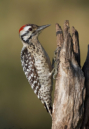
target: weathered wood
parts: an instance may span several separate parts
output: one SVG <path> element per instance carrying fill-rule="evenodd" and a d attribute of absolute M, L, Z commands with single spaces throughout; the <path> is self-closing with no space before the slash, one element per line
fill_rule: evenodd
<path fill-rule="evenodd" d="M 58 25 L 60 24 L 56 23 L 56 35 L 57 43 L 57 47 L 60 47 L 61 49 L 63 42 L 63 32 L 61 28 L 62 27 Z"/>
<path fill-rule="evenodd" d="M 86 60 L 82 69 L 84 73 L 85 78 L 85 82 L 86 94 L 85 102 L 84 107 L 84 114 L 83 121 L 81 129 L 89 129 L 89 44 L 88 47 L 88 51 Z"/>
<path fill-rule="evenodd" d="M 75 58 L 79 65 L 80 67 L 80 53 L 79 40 L 79 35 L 77 30 L 73 27 L 72 28 L 72 37 L 73 43 L 73 47 Z"/>
<path fill-rule="evenodd" d="M 52 66 L 54 69 L 54 64 L 55 64 L 56 70 L 55 70 L 53 78 L 55 78 L 55 74 L 56 75 L 58 70 L 58 66 L 60 61 L 58 57 L 59 57 L 60 51 L 64 41 L 63 36 L 63 32 L 61 28 L 62 27 L 58 25 L 60 24 L 56 23 L 56 35 L 57 39 L 56 37 L 57 41 L 57 49 L 56 47 L 54 58 L 52 62 Z M 56 63 L 56 64 L 54 63 L 55 61 Z"/>
<path fill-rule="evenodd" d="M 58 72 L 57 78 L 55 86 L 54 101 L 53 106 L 52 123 L 52 129 L 79 129 L 81 125 L 83 113 L 84 107 L 84 100 L 85 96 L 84 83 L 84 77 L 83 73 L 76 60 L 74 54 L 72 39 L 69 32 L 69 22 L 67 21 L 65 21 L 64 26 L 64 40 L 60 40 L 63 39 L 62 35 L 58 34 L 57 36 L 60 36 L 59 40 L 59 44 L 62 44 L 60 52 L 58 58 L 57 56 L 58 60 L 56 61 L 59 61 Z M 60 27 L 57 23 L 56 25 L 56 29 L 59 27 L 60 30 Z M 58 45 L 58 39 L 57 41 L 57 47 Z M 61 42 L 63 41 L 63 43 Z M 56 31 L 57 33 L 57 30 Z"/>

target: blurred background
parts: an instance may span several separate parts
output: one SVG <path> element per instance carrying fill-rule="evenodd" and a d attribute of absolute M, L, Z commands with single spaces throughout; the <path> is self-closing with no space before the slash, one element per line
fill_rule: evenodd
<path fill-rule="evenodd" d="M 87 50 L 87 46 L 89 42 L 89 1 L 79 0 L 72 1 L 70 0 L 16 0 L 0 0 L 0 129 L 51 129 L 51 118 L 50 116 L 43 107 L 43 106 L 31 89 L 29 84 L 24 74 L 21 66 L 20 57 L 20 53 L 22 46 L 22 44 L 19 38 L 19 34 L 18 32 L 20 27 L 25 24 L 30 23 L 36 24 L 39 25 L 51 24 L 51 26 L 44 30 L 39 37 L 39 39 L 41 43 L 47 52 L 51 60 L 52 60 L 54 50 L 56 49 L 56 40 L 55 27 L 55 23 L 59 23 L 62 28 L 65 20 L 69 20 L 70 24 L 70 26 L 74 26 L 78 31 L 79 32 L 79 36 L 81 55 L 81 64 L 82 66 L 86 58 Z"/>

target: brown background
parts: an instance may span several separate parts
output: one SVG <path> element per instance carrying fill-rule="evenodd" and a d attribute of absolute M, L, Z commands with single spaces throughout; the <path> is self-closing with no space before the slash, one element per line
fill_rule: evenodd
<path fill-rule="evenodd" d="M 87 46 L 89 42 L 89 1 L 87 0 L 73 0 L 75 1 L 69 0 L 17 0 L 0 0 L 0 129 L 50 129 L 51 127 L 51 120 L 50 116 L 46 112 L 41 103 L 34 94 L 28 83 L 27 79 L 26 79 L 21 66 L 20 57 L 20 53 L 22 46 L 22 44 L 19 38 L 19 34 L 18 31 L 21 26 L 28 23 L 31 23 L 39 25 L 51 24 L 50 28 L 45 29 L 39 37 L 39 39 L 43 46 L 46 50 L 50 58 L 51 59 L 52 59 L 54 50 L 56 49 L 55 23 L 57 22 L 63 27 L 64 22 L 65 20 L 69 20 L 71 27 L 72 25 L 78 30 L 79 34 L 80 43 L 81 57 L 81 64 L 83 65 L 84 62 L 86 57 L 87 51 Z"/>

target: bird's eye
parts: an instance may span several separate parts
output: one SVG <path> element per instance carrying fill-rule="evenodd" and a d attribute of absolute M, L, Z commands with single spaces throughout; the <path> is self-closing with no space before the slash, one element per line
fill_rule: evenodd
<path fill-rule="evenodd" d="M 29 28 L 29 31 L 32 31 L 32 28 Z"/>

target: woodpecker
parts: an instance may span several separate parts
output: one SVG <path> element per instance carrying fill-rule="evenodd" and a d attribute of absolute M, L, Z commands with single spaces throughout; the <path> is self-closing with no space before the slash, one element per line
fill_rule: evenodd
<path fill-rule="evenodd" d="M 19 33 L 21 41 L 22 41 L 23 47 L 21 51 L 21 61 L 23 69 L 24 72 L 28 81 L 31 86 L 31 87 L 34 91 L 34 92 L 44 105 L 44 106 L 51 116 L 52 114 L 52 99 L 51 95 L 52 89 L 52 68 L 50 60 L 48 55 L 40 43 L 38 39 L 38 37 L 41 31 L 51 25 L 46 25 L 40 26 L 33 24 L 26 24 L 19 29 Z"/>

